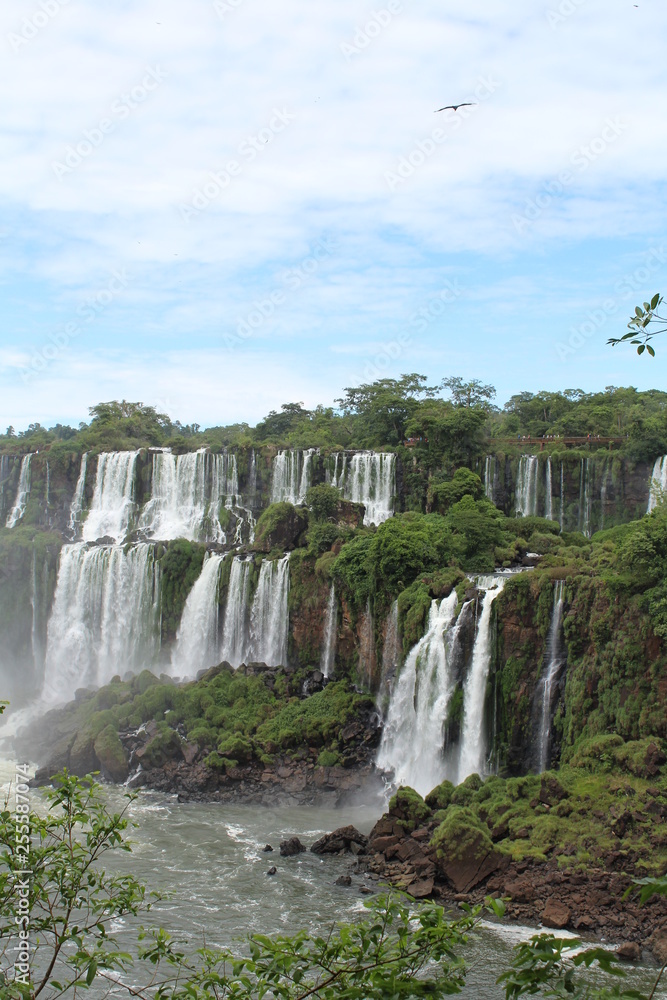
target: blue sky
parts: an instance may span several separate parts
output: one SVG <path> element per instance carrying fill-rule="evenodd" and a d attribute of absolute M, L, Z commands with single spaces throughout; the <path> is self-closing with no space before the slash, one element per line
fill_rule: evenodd
<path fill-rule="evenodd" d="M 623 331 L 634 304 L 667 287 L 664 164 L 667 158 L 664 52 L 667 10 L 663 5 L 602 0 L 428 2 L 252 0 L 65 0 L 4 0 L 0 14 L 3 156 L 0 165 L 0 259 L 2 282 L 0 337 L 0 426 L 81 421 L 99 400 L 122 397 L 155 405 L 175 419 L 204 425 L 258 419 L 284 401 L 330 404 L 346 385 L 418 370 L 435 382 L 453 373 L 494 383 L 500 404 L 517 391 L 630 384 L 665 387 L 667 345 L 652 362 L 604 342 Z M 435 115 L 435 108 L 467 99 L 476 105 Z"/>

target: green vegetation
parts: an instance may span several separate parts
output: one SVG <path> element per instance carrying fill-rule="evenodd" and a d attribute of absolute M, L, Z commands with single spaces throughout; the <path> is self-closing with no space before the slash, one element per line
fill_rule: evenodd
<path fill-rule="evenodd" d="M 667 833 L 657 819 L 667 809 L 667 759 L 658 742 L 650 740 L 627 742 L 612 736 L 580 742 L 560 771 L 505 779 L 495 774 L 484 781 L 474 774 L 456 788 L 446 781 L 431 791 L 424 801 L 412 788 L 401 788 L 390 801 L 389 810 L 396 822 L 410 832 L 419 827 L 426 827 L 439 856 L 457 860 L 482 857 L 494 849 L 516 861 L 531 857 L 542 861 L 555 856 L 562 866 L 585 866 L 595 862 L 603 866 L 608 855 L 624 857 L 647 875 L 663 875 L 667 869 Z"/>
<path fill-rule="evenodd" d="M 256 675 L 222 666 L 211 668 L 201 680 L 181 685 L 162 683 L 147 670 L 130 681 L 114 680 L 108 685 L 51 714 L 44 729 L 51 727 L 67 741 L 75 732 L 82 744 L 92 739 L 101 762 L 104 758 L 105 770 L 115 766 L 120 770 L 127 763 L 117 735 L 154 720 L 158 730 L 148 743 L 144 765 L 158 767 L 169 759 L 180 759 L 184 741 L 215 752 L 219 758 L 209 758 L 209 764 L 217 766 L 221 757 L 234 765 L 265 762 L 276 754 L 292 754 L 304 747 L 309 747 L 316 758 L 322 750 L 329 751 L 338 762 L 340 748 L 339 735 L 342 728 L 373 710 L 374 702 L 370 697 L 358 694 L 344 681 L 329 684 L 322 690 L 308 697 L 301 696 L 305 671 L 267 670 Z"/>

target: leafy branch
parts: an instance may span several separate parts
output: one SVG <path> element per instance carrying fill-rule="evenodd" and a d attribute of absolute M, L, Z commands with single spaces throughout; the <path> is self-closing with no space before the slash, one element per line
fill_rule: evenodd
<path fill-rule="evenodd" d="M 644 302 L 643 306 L 637 306 L 628 324 L 628 333 L 619 338 L 610 338 L 607 343 L 613 346 L 626 342 L 637 345 L 637 352 L 640 356 L 645 350 L 651 357 L 655 357 L 655 351 L 649 342 L 654 337 L 667 331 L 667 325 L 663 325 L 660 329 L 651 328 L 651 325 L 667 324 L 667 317 L 661 316 L 658 311 L 663 301 L 663 297 L 657 292 L 649 302 Z"/>

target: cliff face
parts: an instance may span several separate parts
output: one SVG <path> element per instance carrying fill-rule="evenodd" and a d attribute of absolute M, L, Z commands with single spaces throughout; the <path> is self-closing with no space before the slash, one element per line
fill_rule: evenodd
<path fill-rule="evenodd" d="M 614 592 L 601 578 L 578 576 L 566 580 L 564 589 L 563 652 L 565 663 L 557 681 L 552 737 L 552 761 L 562 759 L 579 738 L 614 732 L 629 741 L 651 736 L 667 737 L 667 662 L 661 638 L 655 635 L 645 614 L 640 609 L 638 599 Z M 509 581 L 497 603 L 498 627 L 494 692 L 497 713 L 496 752 L 502 767 L 512 774 L 524 773 L 534 765 L 533 755 L 540 680 L 547 668 L 546 643 L 552 611 L 554 583 L 546 573 L 520 575 Z"/>

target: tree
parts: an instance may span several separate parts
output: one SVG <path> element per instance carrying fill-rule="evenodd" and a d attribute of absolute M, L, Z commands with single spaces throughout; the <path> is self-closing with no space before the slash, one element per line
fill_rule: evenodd
<path fill-rule="evenodd" d="M 346 387 L 344 397 L 335 400 L 346 414 L 353 414 L 359 418 L 359 433 L 367 444 L 398 445 L 405 439 L 407 423 L 419 405 L 419 397 L 432 397 L 437 390 L 426 385 L 426 376 L 413 373 L 401 376 L 399 380 L 387 378 L 355 387 Z"/>
<path fill-rule="evenodd" d="M 476 379 L 466 382 L 460 377 L 450 377 L 443 380 L 442 387 L 450 391 L 454 404 L 458 406 L 491 408 L 492 402 L 496 395 L 495 387 L 488 384 L 483 384 L 480 380 Z"/>

